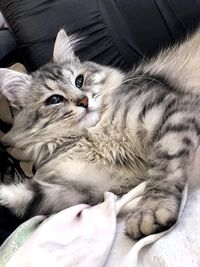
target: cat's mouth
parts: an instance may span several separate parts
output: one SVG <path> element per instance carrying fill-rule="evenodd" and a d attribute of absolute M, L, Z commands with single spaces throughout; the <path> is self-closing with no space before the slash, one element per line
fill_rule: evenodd
<path fill-rule="evenodd" d="M 82 114 L 80 119 L 78 120 L 82 120 L 83 119 L 90 114 L 95 112 L 95 110 L 90 108 L 88 108 L 84 110 Z"/>
<path fill-rule="evenodd" d="M 89 109 L 85 109 L 81 115 L 78 120 L 78 122 L 82 124 L 86 127 L 91 127 L 96 125 L 99 120 L 99 115 L 96 109 L 92 108 L 87 108 Z"/>

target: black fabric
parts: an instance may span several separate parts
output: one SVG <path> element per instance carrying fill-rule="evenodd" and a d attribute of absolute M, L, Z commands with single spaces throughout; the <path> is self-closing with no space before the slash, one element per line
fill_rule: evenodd
<path fill-rule="evenodd" d="M 23 222 L 19 219 L 14 215 L 6 208 L 0 205 L 0 246 L 6 238 Z M 7 183 L 8 182 L 3 180 L 7 177 L 8 174 L 9 179 L 14 177 L 15 171 L 15 165 L 10 161 L 10 157 L 9 155 L 3 147 L 1 143 L 0 144 L 0 180 L 1 182 L 5 182 Z"/>
<path fill-rule="evenodd" d="M 184 37 L 188 32 L 193 30 L 200 22 L 200 0 L 193 1 L 193 0 L 188 1 L 178 0 L 155 0 L 151 1 L 147 0 L 103 0 L 99 1 L 103 15 L 104 15 L 105 22 L 109 29 L 113 40 L 129 67 L 140 60 L 145 56 L 151 56 L 157 52 L 161 47 L 165 47 Z"/>
<path fill-rule="evenodd" d="M 0 205 L 0 245 L 4 242 L 7 237 L 20 225 L 23 221 L 15 217 L 9 210 L 4 207 Z"/>
<path fill-rule="evenodd" d="M 162 47 L 166 46 L 183 37 L 187 32 L 192 30 L 199 24 L 200 18 L 200 0 L 192 0 L 188 1 L 178 0 L 94 0 L 19 0 L 0 0 L 0 7 L 5 17 L 15 36 L 26 66 L 30 70 L 34 70 L 47 62 L 52 57 L 53 44 L 56 34 L 61 27 L 64 27 L 68 33 L 75 33 L 85 37 L 84 46 L 78 49 L 77 53 L 83 60 L 93 60 L 100 63 L 115 66 L 125 70 L 130 68 L 145 56 L 152 55 Z"/>
<path fill-rule="evenodd" d="M 16 43 L 14 38 L 8 29 L 4 29 L 0 30 L 0 67 L 5 67 L 9 65 L 16 60 L 17 56 Z"/>
<path fill-rule="evenodd" d="M 6 183 L 4 184 L 12 183 L 10 182 L 16 180 L 15 176 L 19 174 L 21 178 L 21 169 L 18 162 L 6 152 L 5 148 L 3 147 L 1 143 L 0 144 L 0 179 L 1 183 Z M 12 214 L 13 213 L 6 208 L 0 205 L 0 246 L 6 238 L 20 225 L 23 221 Z M 6 125 L 6 126 L 2 128 L 6 131 L 5 132 L 10 129 L 10 125 Z"/>
<path fill-rule="evenodd" d="M 63 26 L 69 34 L 75 33 L 85 37 L 84 44 L 77 52 L 82 59 L 89 59 L 106 64 L 113 64 L 118 65 L 123 68 L 126 68 L 126 64 L 122 58 L 121 58 L 117 49 L 113 44 L 108 30 L 104 23 L 97 0 L 64 0 L 56 0 L 52 1 L 40 0 L 35 1 L 29 0 L 23 0 L 19 1 L 15 0 L 8 1 L 0 0 L 0 7 L 8 24 L 16 36 L 17 43 L 24 59 L 25 66 L 30 70 L 34 70 L 45 63 L 51 58 L 52 54 L 55 37 L 58 31 Z"/>

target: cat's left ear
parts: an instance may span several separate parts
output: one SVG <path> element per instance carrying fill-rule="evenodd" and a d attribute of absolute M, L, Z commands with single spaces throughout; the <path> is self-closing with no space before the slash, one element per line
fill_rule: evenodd
<path fill-rule="evenodd" d="M 19 109 L 23 108 L 24 104 L 25 95 L 29 89 L 29 86 L 31 82 L 31 80 L 30 76 L 24 73 L 23 73 L 9 69 L 4 68 L 0 68 L 0 92 L 7 98 L 11 105 L 17 109 Z"/>
<path fill-rule="evenodd" d="M 57 63 L 64 63 L 70 61 L 78 60 L 74 53 L 74 49 L 75 45 L 79 42 L 79 40 L 73 36 L 68 36 L 64 30 L 62 28 L 58 33 L 56 39 L 54 47 L 53 58 L 54 62 Z"/>

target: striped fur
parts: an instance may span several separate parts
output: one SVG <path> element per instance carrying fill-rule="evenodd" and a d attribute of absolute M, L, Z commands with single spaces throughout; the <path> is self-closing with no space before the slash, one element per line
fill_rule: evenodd
<path fill-rule="evenodd" d="M 7 206 L 18 216 L 26 218 L 39 214 L 51 214 L 69 206 L 84 202 L 92 205 L 101 201 L 104 192 L 109 190 L 120 196 L 142 181 L 147 179 L 147 184 L 144 196 L 136 208 L 127 218 L 126 231 L 132 238 L 137 239 L 169 227 L 176 221 L 180 204 L 183 188 L 188 179 L 189 168 L 199 144 L 200 126 L 200 98 L 198 94 L 200 85 L 200 32 L 198 31 L 184 42 L 180 44 L 161 52 L 158 56 L 138 66 L 129 73 L 122 73 L 115 69 L 88 62 L 81 63 L 74 53 L 70 41 L 62 29 L 57 38 L 54 53 L 54 62 L 48 64 L 33 74 L 24 76 L 5 70 L 0 70 L 1 86 L 4 94 L 19 110 L 13 127 L 3 140 L 5 144 L 14 144 L 23 149 L 32 157 L 37 170 L 34 179 L 21 184 L 16 184 L 17 190 L 13 185 L 1 186 L 0 191 L 0 200 L 2 204 Z M 53 95 L 60 95 L 64 97 L 64 101 L 55 105 L 46 105 L 46 100 Z M 80 74 L 84 76 L 84 85 L 80 89 L 75 86 L 75 79 Z M 77 105 L 80 99 L 87 96 L 89 100 L 88 109 Z"/>

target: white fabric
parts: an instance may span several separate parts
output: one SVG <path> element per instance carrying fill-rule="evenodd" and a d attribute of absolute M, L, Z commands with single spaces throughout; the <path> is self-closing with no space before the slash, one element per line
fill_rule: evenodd
<path fill-rule="evenodd" d="M 0 29 L 7 28 L 7 25 L 3 16 L 0 11 Z"/>

